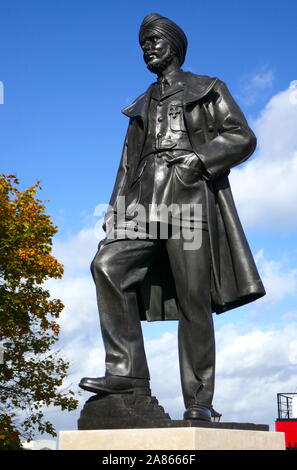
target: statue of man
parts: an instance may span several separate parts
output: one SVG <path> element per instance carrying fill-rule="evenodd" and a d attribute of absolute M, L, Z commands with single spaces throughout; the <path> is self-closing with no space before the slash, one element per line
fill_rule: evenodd
<path fill-rule="evenodd" d="M 153 321 L 171 319 L 179 321 L 178 341 L 181 381 L 185 407 L 184 419 L 210 420 L 214 388 L 215 362 L 215 346 L 212 314 L 223 312 L 255 300 L 266 294 L 238 217 L 228 181 L 228 175 L 232 167 L 246 160 L 255 150 L 256 138 L 222 80 L 181 70 L 187 52 L 187 39 L 181 28 L 169 19 L 156 14 L 148 14 L 140 26 L 139 39 L 147 68 L 158 77 L 148 90 L 122 111 L 130 119 L 121 161 L 105 222 L 107 236 L 100 244 L 91 268 L 96 286 L 102 335 L 106 352 L 106 373 L 104 377 L 82 379 L 80 385 L 83 389 L 97 393 L 149 393 L 149 373 L 144 347 L 140 320 Z M 140 208 L 145 209 L 146 218 L 138 237 L 133 237 L 129 231 Z M 199 230 L 199 242 L 189 246 L 189 232 L 194 233 Z M 124 217 L 119 217 L 118 202 L 124 199 Z M 171 207 L 171 217 L 159 207 Z M 152 236 L 151 224 L 158 228 Z M 190 210 L 179 211 L 181 207 Z"/>

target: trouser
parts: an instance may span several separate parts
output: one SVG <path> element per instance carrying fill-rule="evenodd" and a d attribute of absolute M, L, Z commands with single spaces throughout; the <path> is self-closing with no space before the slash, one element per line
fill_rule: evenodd
<path fill-rule="evenodd" d="M 182 390 L 186 408 L 195 403 L 205 406 L 211 406 L 214 388 L 215 346 L 210 294 L 210 252 L 208 232 L 203 230 L 201 248 L 194 250 L 185 250 L 182 235 L 178 240 L 171 237 L 165 240 L 159 239 L 116 240 L 102 244 L 91 265 L 91 269 L 96 286 L 101 328 L 106 354 L 106 374 L 139 378 L 150 378 L 144 347 L 137 295 L 137 287 L 144 279 L 150 266 L 157 261 L 160 250 L 167 250 L 175 283 L 180 313 L 178 332 L 178 344 Z"/>

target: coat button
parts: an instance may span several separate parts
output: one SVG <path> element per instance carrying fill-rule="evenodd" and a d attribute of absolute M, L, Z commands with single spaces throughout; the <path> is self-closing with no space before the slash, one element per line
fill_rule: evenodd
<path fill-rule="evenodd" d="M 160 122 L 164 120 L 163 119 L 162 117 L 158 117 L 158 121 Z"/>

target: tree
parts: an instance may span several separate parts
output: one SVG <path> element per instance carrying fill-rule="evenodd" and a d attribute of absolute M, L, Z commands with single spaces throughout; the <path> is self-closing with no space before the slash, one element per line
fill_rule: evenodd
<path fill-rule="evenodd" d="M 70 411 L 77 407 L 77 402 L 72 391 L 61 391 L 62 383 L 67 374 L 69 364 L 61 357 L 61 353 L 53 348 L 59 336 L 59 326 L 57 320 L 64 306 L 59 299 L 51 299 L 49 291 L 45 289 L 44 282 L 49 278 L 61 278 L 63 274 L 63 267 L 52 255 L 52 238 L 57 231 L 49 216 L 45 214 L 45 205 L 36 197 L 37 191 L 41 188 L 38 182 L 33 186 L 23 191 L 19 190 L 19 182 L 14 175 L 0 175 L 0 341 L 3 345 L 4 359 L 0 365 L 0 449 L 19 448 L 20 439 L 31 439 L 36 432 L 56 435 L 53 425 L 45 419 L 44 412 L 47 407 L 54 406 Z"/>

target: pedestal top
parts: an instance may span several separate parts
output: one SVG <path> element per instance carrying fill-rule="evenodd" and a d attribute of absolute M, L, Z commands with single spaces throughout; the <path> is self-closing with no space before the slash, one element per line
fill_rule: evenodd
<path fill-rule="evenodd" d="M 59 438 L 59 450 L 285 450 L 285 443 L 284 434 L 279 432 L 273 432 L 249 430 L 208 428 L 190 427 L 171 427 L 169 428 L 139 429 L 118 429 L 74 431 L 61 431 Z"/>

